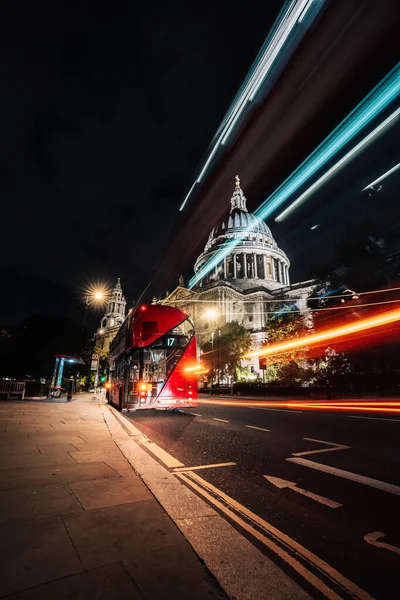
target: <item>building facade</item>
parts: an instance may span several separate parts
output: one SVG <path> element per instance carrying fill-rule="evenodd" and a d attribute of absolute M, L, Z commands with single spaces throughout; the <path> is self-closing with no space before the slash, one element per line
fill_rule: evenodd
<path fill-rule="evenodd" d="M 282 302 L 299 310 L 306 319 L 311 319 L 306 302 L 313 289 L 313 281 L 290 284 L 290 262 L 284 251 L 278 246 L 268 226 L 263 220 L 248 212 L 245 197 L 241 188 L 239 178 L 236 176 L 236 185 L 230 202 L 231 206 L 229 214 L 211 230 L 204 250 L 195 263 L 194 270 L 196 274 L 217 253 L 220 248 L 236 238 L 240 238 L 239 243 L 233 247 L 229 255 L 191 289 L 186 288 L 181 277 L 178 287 L 160 302 L 175 306 L 187 311 L 193 319 L 200 343 L 210 339 L 213 331 L 220 328 L 227 322 L 237 321 L 250 331 L 254 349 L 266 342 L 266 323 L 276 310 L 277 305 Z M 257 358 L 247 364 L 253 374 L 261 376 Z"/>
<path fill-rule="evenodd" d="M 100 327 L 95 338 L 95 345 L 108 352 L 111 343 L 124 320 L 125 320 L 126 302 L 121 286 L 119 277 L 117 282 L 108 299 L 105 313 L 101 320 Z"/>

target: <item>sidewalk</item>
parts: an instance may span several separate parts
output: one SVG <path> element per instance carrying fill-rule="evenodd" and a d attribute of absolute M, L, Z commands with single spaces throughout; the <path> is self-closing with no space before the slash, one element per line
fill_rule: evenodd
<path fill-rule="evenodd" d="M 225 597 L 189 545 L 184 537 L 125 458 L 113 440 L 103 417 L 101 404 L 89 393 L 67 403 L 64 399 L 53 400 L 0 402 L 0 558 L 2 567 L 0 577 L 0 598 L 11 597 L 15 600 L 92 599 L 107 600 L 221 599 Z"/>

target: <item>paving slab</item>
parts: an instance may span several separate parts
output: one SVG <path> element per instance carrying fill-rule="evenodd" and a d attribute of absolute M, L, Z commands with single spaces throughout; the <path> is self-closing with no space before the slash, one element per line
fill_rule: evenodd
<path fill-rule="evenodd" d="M 1 451 L 2 456 L 12 455 L 16 453 L 20 455 L 30 455 L 35 454 L 39 455 L 40 452 L 36 444 L 31 442 L 27 443 L 14 443 L 10 445 L 4 446 Z"/>
<path fill-rule="evenodd" d="M 125 476 L 135 472 L 130 464 L 124 457 L 118 458 L 113 458 L 107 457 L 104 461 L 106 464 L 116 471 L 120 476 Z"/>
<path fill-rule="evenodd" d="M 66 483 L 101 478 L 118 477 L 116 472 L 103 462 L 96 463 L 63 464 L 35 467 L 3 470 L 0 480 L 0 490 L 13 489 L 30 486 L 51 485 L 51 484 Z"/>
<path fill-rule="evenodd" d="M 120 453 L 117 448 L 112 451 L 102 450 L 94 450 L 88 451 L 84 450 L 80 451 L 74 451 L 69 453 L 71 457 L 78 463 L 87 462 L 106 462 L 108 458 L 113 458 L 117 459 L 120 457 Z"/>
<path fill-rule="evenodd" d="M 0 571 L 0 596 L 2 596 L 77 573 L 82 570 L 82 566 L 68 534 L 60 517 L 51 517 L 28 522 L 8 524 L 0 528 L 0 559 L 2 567 Z"/>
<path fill-rule="evenodd" d="M 18 593 L 12 596 L 12 600 L 86 600 L 90 599 L 101 600 L 143 600 L 143 597 L 129 575 L 124 566 L 119 563 L 114 563 L 87 571 Z"/>
<path fill-rule="evenodd" d="M 91 568 L 126 558 L 138 556 L 146 549 L 147 552 L 173 545 L 182 540 L 180 533 L 155 499 L 86 511 L 79 515 L 68 516 L 64 517 L 65 524 L 85 568 Z"/>
<path fill-rule="evenodd" d="M 159 549 L 143 554 L 138 557 L 124 560 L 124 564 L 133 577 L 144 597 L 153 600 L 205 600 L 209 599 L 220 600 L 225 597 L 214 584 L 192 550 L 186 542 L 181 542 L 168 548 L 167 552 L 163 549 Z"/>
<path fill-rule="evenodd" d="M 12 521 L 25 521 L 45 517 L 67 513 L 78 512 L 82 512 L 82 507 L 71 489 L 65 485 L 51 485 L 47 486 L 30 487 L 13 490 L 0 491 L 0 526 Z"/>
<path fill-rule="evenodd" d="M 77 450 L 76 446 L 69 443 L 61 443 L 57 442 L 51 443 L 38 441 L 36 443 L 41 453 L 46 454 L 50 452 L 59 453 L 65 453 L 72 452 Z"/>
<path fill-rule="evenodd" d="M 33 456 L 25 455 L 21 455 L 17 452 L 5 456 L 0 453 L 0 470 L 25 468 L 30 467 L 37 467 L 49 465 L 70 464 L 74 464 L 76 461 L 67 453 L 56 456 L 42 454 L 38 454 Z"/>
<path fill-rule="evenodd" d="M 131 470 L 131 474 L 119 479 L 102 479 L 69 484 L 71 489 L 79 500 L 85 510 L 135 502 L 139 502 L 145 500 L 153 499 L 153 496 L 138 476 Z"/>

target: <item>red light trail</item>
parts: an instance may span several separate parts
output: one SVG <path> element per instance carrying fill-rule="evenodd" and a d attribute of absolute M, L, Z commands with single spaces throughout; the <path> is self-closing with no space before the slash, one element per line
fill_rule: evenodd
<path fill-rule="evenodd" d="M 393 323 L 400 320 L 400 308 L 395 310 L 387 311 L 383 313 L 359 320 L 349 324 L 331 328 L 318 333 L 300 337 L 300 338 L 271 345 L 255 351 L 250 352 L 244 355 L 245 358 L 249 358 L 269 355 L 283 353 L 287 351 L 305 347 L 315 346 L 323 342 L 348 337 L 352 334 L 358 333 Z"/>
<path fill-rule="evenodd" d="M 196 401 L 200 404 L 206 404 L 229 406 L 233 407 L 266 408 L 283 408 L 289 410 L 300 410 L 330 411 L 365 412 L 387 413 L 400 414 L 400 401 L 396 400 L 390 401 L 370 400 L 372 401 L 344 400 L 334 400 L 330 401 L 320 400 L 300 401 L 296 400 L 290 401 L 270 401 L 256 400 L 240 401 L 223 399 L 225 400 L 208 400 L 200 398 Z"/>

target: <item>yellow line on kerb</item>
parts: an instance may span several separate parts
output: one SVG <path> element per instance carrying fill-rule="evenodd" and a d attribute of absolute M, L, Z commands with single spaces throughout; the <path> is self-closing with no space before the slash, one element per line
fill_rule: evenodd
<path fill-rule="evenodd" d="M 275 553 L 312 585 L 330 600 L 342 600 L 342 598 L 295 558 L 285 550 L 256 529 L 235 512 L 233 510 L 246 517 L 296 554 L 300 555 L 304 560 L 321 572 L 330 580 L 341 587 L 346 593 L 351 595 L 356 600 L 375 600 L 370 595 L 345 577 L 324 561 L 297 542 L 248 509 L 195 473 L 177 473 L 177 477 L 181 479 L 245 530 Z"/>
<path fill-rule="evenodd" d="M 177 468 L 174 471 L 174 473 L 182 472 L 186 472 L 196 470 L 200 470 L 212 468 L 216 468 L 230 466 L 236 466 L 236 462 L 227 462 L 225 463 L 221 463 L 205 465 L 195 466 L 191 467 Z"/>

